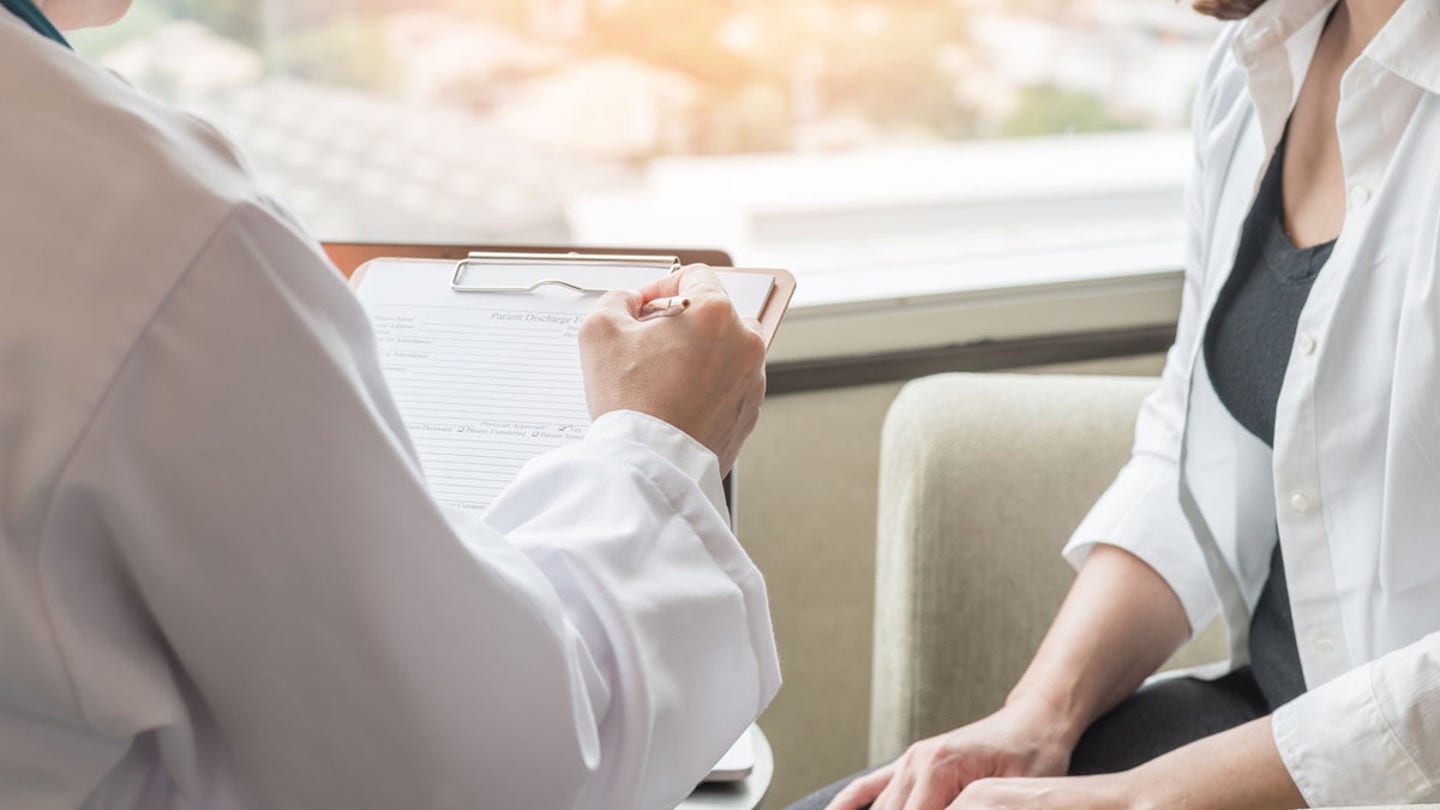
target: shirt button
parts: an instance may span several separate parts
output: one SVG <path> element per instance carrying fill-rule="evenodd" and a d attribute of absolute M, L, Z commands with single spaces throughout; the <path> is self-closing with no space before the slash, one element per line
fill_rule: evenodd
<path fill-rule="evenodd" d="M 1317 340 L 1310 333 L 1302 333 L 1298 340 L 1299 349 L 1304 356 L 1308 356 L 1313 355 L 1317 348 L 1318 344 Z"/>
<path fill-rule="evenodd" d="M 1294 492 L 1290 499 L 1290 505 L 1293 511 L 1303 514 L 1309 512 L 1313 505 L 1311 497 L 1302 492 Z"/>
<path fill-rule="evenodd" d="M 1334 652 L 1336 648 L 1336 642 L 1331 636 L 1322 633 L 1316 636 L 1312 643 L 1313 649 L 1317 652 L 1324 654 L 1328 654 Z"/>
<path fill-rule="evenodd" d="M 1349 200 L 1350 208 L 1355 209 L 1361 208 L 1368 204 L 1371 199 L 1371 192 L 1369 188 L 1362 184 L 1357 184 L 1351 187 L 1349 195 Z"/>

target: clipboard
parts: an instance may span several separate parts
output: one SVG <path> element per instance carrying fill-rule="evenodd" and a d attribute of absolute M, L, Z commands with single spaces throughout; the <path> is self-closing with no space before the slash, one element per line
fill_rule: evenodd
<path fill-rule="evenodd" d="M 492 244 L 365 242 L 323 242 L 322 246 L 326 254 L 348 279 L 354 271 L 369 260 L 385 257 L 404 256 L 413 258 L 459 260 L 465 258 L 472 252 L 488 252 L 534 254 L 576 253 L 583 255 L 602 254 L 630 254 L 646 256 L 677 256 L 683 264 L 705 264 L 715 267 L 731 267 L 734 263 L 732 257 L 723 250 L 668 247 L 635 247 Z"/>
<path fill-rule="evenodd" d="M 526 294 L 538 288 L 557 285 L 584 292 L 598 292 L 598 288 L 585 286 L 584 278 L 588 270 L 619 267 L 650 268 L 671 274 L 689 264 L 707 264 L 722 272 L 767 275 L 773 280 L 759 317 L 762 335 L 768 349 L 794 295 L 796 282 L 792 274 L 784 270 L 734 268 L 729 256 L 719 251 L 696 251 L 653 249 L 595 249 L 569 250 L 539 247 L 504 247 L 481 250 L 455 245 L 403 245 L 379 243 L 325 243 L 323 248 L 354 290 L 359 290 L 373 262 L 412 264 L 434 270 L 439 265 L 447 265 L 451 293 Z M 760 732 L 752 725 L 721 759 L 704 781 L 729 782 L 744 778 L 756 767 L 752 736 Z M 493 285 L 486 282 L 486 269 L 540 267 L 573 269 L 562 278 L 533 277 L 524 284 Z M 724 495 L 732 526 L 735 519 L 733 474 L 722 479 Z M 411 436 L 423 464 L 426 454 L 426 442 Z M 408 424 L 404 404 L 397 395 L 396 402 Z M 435 422 L 434 414 L 420 417 L 423 421 Z M 386 258 L 398 255 L 410 257 L 402 259 Z"/>
<path fill-rule="evenodd" d="M 348 268 L 349 282 L 353 290 L 362 283 L 370 263 L 376 260 L 413 262 L 428 265 L 451 263 L 450 286 L 453 293 L 525 294 L 547 286 L 558 286 L 585 293 L 605 292 L 607 288 L 586 281 L 592 270 L 644 268 L 673 273 L 688 263 L 710 262 L 686 262 L 682 251 L 647 250 L 611 251 L 596 249 L 566 251 L 538 248 L 472 250 L 454 246 L 428 246 L 335 244 L 324 246 L 333 259 L 340 258 L 349 263 L 362 259 L 361 263 Z M 690 258 L 720 258 L 728 263 L 714 268 L 724 273 L 769 275 L 773 283 L 758 319 L 767 350 L 771 345 L 796 289 L 794 275 L 785 270 L 728 267 L 729 256 L 717 251 L 691 252 Z M 487 271 L 494 269 L 521 271 L 546 267 L 545 272 L 517 279 L 514 272 L 508 273 L 504 282 L 487 280 Z M 408 256 L 422 251 L 431 255 L 423 258 Z M 403 259 L 386 258 L 397 254 L 408 257 Z M 347 269 L 338 261 L 343 273 Z"/>

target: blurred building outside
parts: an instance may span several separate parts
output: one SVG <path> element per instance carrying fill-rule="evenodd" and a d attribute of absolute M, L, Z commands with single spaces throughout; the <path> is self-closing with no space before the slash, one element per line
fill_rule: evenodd
<path fill-rule="evenodd" d="M 119 30 L 77 38 L 78 46 L 141 87 L 209 118 L 244 149 L 263 185 L 322 238 L 415 241 L 689 244 L 724 247 L 746 262 L 787 266 L 801 273 L 933 268 L 974 256 L 1114 244 L 1181 242 L 1180 194 L 1189 165 L 1186 128 L 1193 88 L 1218 29 L 1213 22 L 1162 0 L 763 0 L 692 0 L 514 0 L 479 4 L 450 0 L 265 0 L 142 0 Z"/>

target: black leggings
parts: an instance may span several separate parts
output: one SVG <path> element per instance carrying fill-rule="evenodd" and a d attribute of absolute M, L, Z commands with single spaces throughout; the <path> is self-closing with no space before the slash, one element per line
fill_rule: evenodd
<path fill-rule="evenodd" d="M 1093 723 L 1081 738 L 1071 758 L 1070 775 L 1080 775 L 1123 771 L 1194 741 L 1232 728 L 1270 713 L 1269 707 L 1248 667 L 1213 681 L 1185 678 L 1163 680 L 1140 690 Z M 790 810 L 822 810 L 835 795 L 860 773 L 826 787 L 790 806 Z"/>

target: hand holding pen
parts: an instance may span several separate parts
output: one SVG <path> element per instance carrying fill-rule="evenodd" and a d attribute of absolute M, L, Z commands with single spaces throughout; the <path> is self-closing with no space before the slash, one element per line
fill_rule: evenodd
<path fill-rule="evenodd" d="M 680 314 L 690 307 L 692 301 L 688 298 L 675 296 L 652 299 L 641 306 L 637 319 L 642 321 L 660 317 L 668 317 Z"/>
<path fill-rule="evenodd" d="M 765 387 L 765 342 L 755 327 L 737 313 L 716 273 L 708 267 L 693 265 L 635 291 L 613 291 L 604 295 L 581 327 L 579 339 L 588 402 L 593 419 L 613 410 L 628 409 L 653 416 L 679 429 L 715 453 L 722 475 L 730 470 L 744 440 L 755 425 Z"/>

